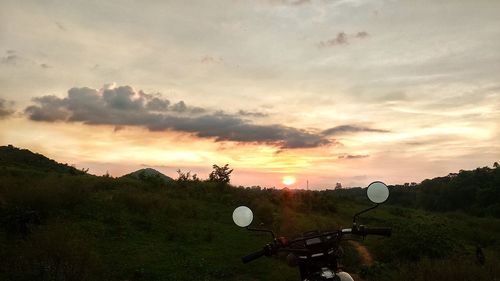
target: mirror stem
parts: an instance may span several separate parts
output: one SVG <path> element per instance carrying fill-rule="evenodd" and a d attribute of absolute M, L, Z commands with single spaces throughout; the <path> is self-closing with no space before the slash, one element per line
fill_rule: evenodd
<path fill-rule="evenodd" d="M 258 229 L 247 227 L 245 228 L 250 231 L 261 232 L 265 232 L 270 233 L 273 239 L 275 239 L 275 235 L 273 231 L 269 230 L 262 229 Z"/>
<path fill-rule="evenodd" d="M 375 205 L 371 207 L 361 211 L 355 214 L 353 218 L 353 224 L 357 223 L 356 222 L 357 217 L 362 214 L 378 207 L 380 205 L 378 204 Z"/>

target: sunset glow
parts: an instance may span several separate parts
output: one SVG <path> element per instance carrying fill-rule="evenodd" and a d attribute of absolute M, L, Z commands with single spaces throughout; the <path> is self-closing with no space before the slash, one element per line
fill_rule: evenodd
<path fill-rule="evenodd" d="M 311 189 L 333 188 L 338 181 L 344 186 L 365 186 L 372 181 L 381 180 L 389 184 L 415 181 L 490 164 L 500 159 L 500 27 L 500 1 L 436 1 L 423 5 L 410 1 L 197 1 L 188 6 L 184 1 L 163 2 L 110 1 L 105 5 L 87 1 L 76 1 L 71 5 L 58 0 L 42 4 L 37 1 L 9 1 L 3 1 L 0 36 L 0 145 L 9 144 L 41 153 L 60 162 L 73 164 L 99 176 L 108 172 L 116 177 L 149 166 L 175 178 L 179 169 L 207 178 L 214 164 L 229 164 L 234 171 L 230 182 L 236 185 L 278 187 L 283 185 L 301 188 L 307 178 Z"/>
<path fill-rule="evenodd" d="M 293 176 L 284 176 L 282 180 L 282 183 L 286 186 L 290 186 L 296 183 L 296 178 Z"/>

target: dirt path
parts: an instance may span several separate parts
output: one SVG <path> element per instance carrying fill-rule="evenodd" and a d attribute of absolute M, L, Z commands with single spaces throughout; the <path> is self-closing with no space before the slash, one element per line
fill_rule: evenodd
<path fill-rule="evenodd" d="M 370 253 L 366 247 L 360 243 L 356 241 L 349 241 L 350 244 L 355 248 L 359 255 L 361 264 L 368 266 L 372 266 L 374 262 L 372 255 Z"/>
<path fill-rule="evenodd" d="M 350 244 L 355 248 L 359 255 L 360 259 L 360 263 L 363 265 L 369 266 L 373 265 L 374 261 L 372 256 L 366 247 L 362 244 L 356 241 L 349 241 Z M 351 277 L 356 281 L 362 281 L 365 279 L 363 279 L 356 274 L 351 274 Z"/>

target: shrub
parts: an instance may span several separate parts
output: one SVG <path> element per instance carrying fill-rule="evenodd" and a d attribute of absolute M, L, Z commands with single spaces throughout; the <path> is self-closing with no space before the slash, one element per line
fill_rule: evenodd
<path fill-rule="evenodd" d="M 5 272 L 10 280 L 61 280 L 74 281 L 95 280 L 100 271 L 98 259 L 91 246 L 88 241 L 88 237 L 84 238 L 60 225 L 50 227 L 46 227 L 31 235 L 28 240 L 22 242 L 16 247 L 11 248 L 12 253 L 4 253 L 10 256 L 0 258 L 3 261 L 0 266 L 0 271 Z"/>
<path fill-rule="evenodd" d="M 429 223 L 406 221 L 401 221 L 393 226 L 393 234 L 390 239 L 384 239 L 382 243 L 377 248 L 377 253 L 380 259 L 384 261 L 404 260 L 409 261 L 418 261 L 424 258 L 442 258 L 450 256 L 458 249 L 459 245 L 452 237 L 445 225 L 437 223 Z"/>

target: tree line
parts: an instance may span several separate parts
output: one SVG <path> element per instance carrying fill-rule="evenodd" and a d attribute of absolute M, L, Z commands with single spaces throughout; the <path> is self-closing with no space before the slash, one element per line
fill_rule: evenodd
<path fill-rule="evenodd" d="M 446 176 L 427 179 L 416 185 L 397 185 L 392 187 L 389 203 L 398 205 L 415 207 L 433 211 L 461 211 L 478 216 L 487 216 L 500 217 L 500 165 L 495 161 L 493 168 L 487 167 L 480 167 L 469 171 L 465 170 L 461 170 L 457 173 L 451 173 Z"/>

